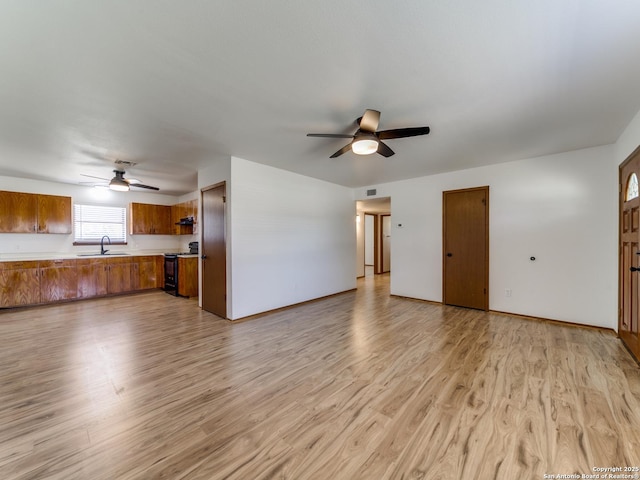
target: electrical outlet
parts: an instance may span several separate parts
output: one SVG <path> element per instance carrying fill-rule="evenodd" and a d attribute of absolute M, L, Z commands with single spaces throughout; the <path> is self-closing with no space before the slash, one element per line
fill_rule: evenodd
<path fill-rule="evenodd" d="M 512 295 L 512 290 L 507 288 L 506 290 L 505 288 L 505 296 L 507 297 L 511 297 Z"/>

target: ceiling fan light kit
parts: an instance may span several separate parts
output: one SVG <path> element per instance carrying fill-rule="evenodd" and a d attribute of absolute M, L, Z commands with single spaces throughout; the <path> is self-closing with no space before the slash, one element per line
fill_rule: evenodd
<path fill-rule="evenodd" d="M 360 155 L 369 155 L 377 152 L 378 148 L 378 141 L 374 135 L 361 135 L 353 140 L 351 147 L 353 153 Z"/>
<path fill-rule="evenodd" d="M 361 155 L 368 155 L 377 153 L 385 157 L 389 157 L 394 155 L 394 151 L 380 140 L 403 138 L 428 134 L 430 131 L 430 127 L 414 127 L 377 131 L 380 117 L 380 112 L 376 110 L 367 109 L 362 117 L 358 118 L 356 122 L 359 126 L 358 130 L 352 135 L 338 134 L 331 134 L 311 133 L 306 135 L 310 137 L 335 138 L 352 138 L 351 143 L 346 145 L 341 149 L 334 153 L 330 158 L 335 158 L 351 150 L 356 154 Z"/>
<path fill-rule="evenodd" d="M 124 180 L 124 171 L 114 170 L 115 175 L 113 179 L 111 179 L 109 186 L 110 190 L 121 191 L 129 191 L 130 189 L 129 183 Z"/>

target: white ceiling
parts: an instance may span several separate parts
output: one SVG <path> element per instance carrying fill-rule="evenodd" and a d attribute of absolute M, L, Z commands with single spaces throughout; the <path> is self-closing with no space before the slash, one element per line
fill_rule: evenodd
<path fill-rule="evenodd" d="M 126 174 L 162 188 L 162 192 L 176 194 L 196 190 L 196 171 L 231 155 L 352 187 L 356 187 L 615 142 L 640 106 L 640 2 L 636 0 L 494 0 L 408 1 L 404 2 L 324 0 L 320 2 L 222 0 L 212 1 L 135 0 L 29 2 L 22 0 L 0 0 L 0 174 L 74 183 L 86 180 L 81 173 L 111 178 L 112 160 L 116 158 L 139 163 Z M 397 155 L 386 159 L 378 155 L 359 157 L 350 152 L 337 159 L 327 158 L 347 142 L 339 139 L 306 138 L 306 132 L 354 132 L 354 121 L 367 107 L 382 111 L 380 129 L 429 125 L 433 131 L 427 136 L 387 141 Z"/>

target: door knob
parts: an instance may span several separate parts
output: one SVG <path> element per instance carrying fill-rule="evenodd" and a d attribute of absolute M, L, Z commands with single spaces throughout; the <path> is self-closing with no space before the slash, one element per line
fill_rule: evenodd
<path fill-rule="evenodd" d="M 447 255 L 446 253 L 447 257 L 451 257 L 454 255 L 451 253 L 447 253 Z"/>
<path fill-rule="evenodd" d="M 640 271 L 640 267 L 632 267 L 634 266 L 630 267 L 630 271 L 633 272 Z"/>
<path fill-rule="evenodd" d="M 202 260 L 203 258 L 203 260 L 207 258 L 207 256 L 203 254 L 201 257 Z"/>

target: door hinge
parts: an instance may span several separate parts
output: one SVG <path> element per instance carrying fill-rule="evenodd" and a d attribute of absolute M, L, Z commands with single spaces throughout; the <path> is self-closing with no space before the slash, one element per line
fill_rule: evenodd
<path fill-rule="evenodd" d="M 484 289 L 484 293 L 486 296 L 487 292 L 487 290 L 485 287 Z"/>
<path fill-rule="evenodd" d="M 222 199 L 223 203 L 226 203 L 226 196 L 222 196 Z"/>

